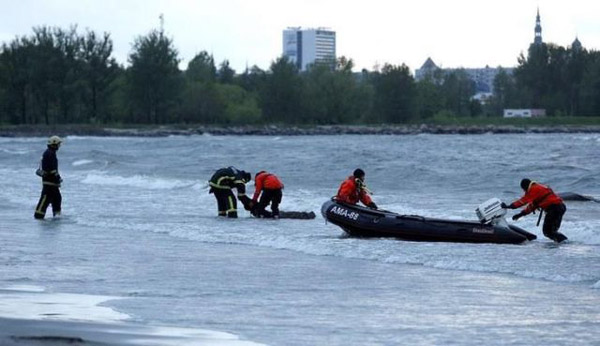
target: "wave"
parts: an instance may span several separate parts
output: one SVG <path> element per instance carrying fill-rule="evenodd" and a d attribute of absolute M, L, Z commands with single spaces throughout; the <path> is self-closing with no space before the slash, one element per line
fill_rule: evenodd
<path fill-rule="evenodd" d="M 326 226 L 321 218 L 312 221 L 298 220 L 259 220 L 246 216 L 243 212 L 240 218 L 235 220 L 218 218 L 210 212 L 189 215 L 190 222 L 160 223 L 153 221 L 120 222 L 112 219 L 103 219 L 93 222 L 94 226 L 121 229 L 129 231 L 161 233 L 176 238 L 207 243 L 247 245 L 283 250 L 289 250 L 310 255 L 365 260 L 398 265 L 416 265 L 430 268 L 505 275 L 560 283 L 594 285 L 600 289 L 600 274 L 589 270 L 589 263 L 595 260 L 598 246 L 588 243 L 597 243 L 600 235 L 593 233 L 593 227 L 589 226 L 587 235 L 574 231 L 567 234 L 572 238 L 585 238 L 584 242 L 577 240 L 558 246 L 540 236 L 540 240 L 522 245 L 475 244 L 410 242 L 391 239 L 362 239 L 343 236 L 344 232 L 331 225 Z"/>
<path fill-rule="evenodd" d="M 32 150 L 24 149 L 17 149 L 9 150 L 11 149 L 0 148 L 0 153 L 3 153 L 11 155 L 26 155 L 32 152 Z"/>
<path fill-rule="evenodd" d="M 49 137 L 0 137 L 0 143 L 31 143 L 36 143 L 41 142 L 44 146 L 46 142 L 48 138 Z"/>
<path fill-rule="evenodd" d="M 77 167 L 78 166 L 86 165 L 94 162 L 93 160 L 81 159 L 83 160 L 78 160 L 73 162 L 72 165 L 73 166 Z"/>
<path fill-rule="evenodd" d="M 82 181 L 82 183 L 94 185 L 115 186 L 122 186 L 158 190 L 165 190 L 189 187 L 198 188 L 194 186 L 199 183 L 195 181 L 173 180 L 143 175 L 135 175 L 126 177 L 109 175 L 94 173 L 89 173 Z"/>
<path fill-rule="evenodd" d="M 119 136 L 84 136 L 74 135 L 70 135 L 66 137 L 65 136 L 65 140 L 72 141 L 87 141 L 91 139 L 95 140 L 110 141 L 124 141 L 122 140 L 131 141 L 137 141 L 135 140 L 142 141 L 144 137 Z"/>

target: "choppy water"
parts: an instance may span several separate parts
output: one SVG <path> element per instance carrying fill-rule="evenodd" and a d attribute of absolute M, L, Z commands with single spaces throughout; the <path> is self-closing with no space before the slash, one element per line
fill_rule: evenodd
<path fill-rule="evenodd" d="M 538 235 L 539 240 L 523 245 L 421 243 L 382 239 L 351 239 L 319 216 L 314 220 L 256 220 L 243 213 L 239 220 L 217 219 L 214 197 L 207 193 L 206 181 L 215 169 L 230 165 L 253 172 L 264 169 L 278 174 L 286 184 L 281 210 L 313 210 L 318 214 L 321 204 L 336 192 L 339 183 L 357 167 L 362 167 L 377 205 L 396 212 L 444 218 L 475 219 L 474 208 L 486 199 L 497 196 L 507 202 L 520 196 L 519 180 L 525 176 L 548 184 L 556 191 L 573 191 L 600 197 L 600 135 L 533 134 L 529 135 L 473 135 L 254 137 L 205 136 L 158 138 L 116 138 L 68 137 L 58 154 L 63 179 L 64 220 L 36 222 L 31 218 L 41 188 L 34 171 L 45 146 L 43 138 L 0 138 L 0 174 L 5 180 L 0 195 L 1 222 L 0 285 L 35 284 L 54 291 L 127 297 L 109 304 L 138 322 L 194 327 L 229 332 L 257 342 L 285 345 L 330 344 L 401 344 L 406 342 L 433 344 L 578 344 L 600 339 L 600 203 L 568 201 L 562 229 L 571 242 L 557 247 L 544 238 L 534 216 L 519 220 L 518 225 Z"/>

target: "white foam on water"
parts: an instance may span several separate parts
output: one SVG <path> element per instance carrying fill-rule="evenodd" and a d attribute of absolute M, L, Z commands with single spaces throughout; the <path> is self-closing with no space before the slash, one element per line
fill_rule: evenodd
<path fill-rule="evenodd" d="M 14 143 L 12 142 L 21 143 L 34 143 L 41 142 L 45 145 L 48 138 L 49 137 L 1 137 L 0 139 L 0 143 Z"/>
<path fill-rule="evenodd" d="M 210 330 L 164 326 L 140 325 L 125 322 L 130 316 L 99 305 L 100 303 L 120 298 L 114 297 L 64 293 L 46 293 L 44 288 L 36 286 L 16 285 L 0 289 L 0 344 L 12 340 L 10 344 L 24 344 L 28 341 L 43 337 L 59 340 L 63 337 L 68 344 L 72 340 L 113 345 L 220 345 L 241 346 L 260 345 L 253 342 L 240 340 L 238 336 L 228 333 Z"/>
<path fill-rule="evenodd" d="M 10 287 L 0 289 L 0 317 L 10 318 L 31 319 L 49 319 L 76 320 L 100 322 L 108 322 L 121 321 L 129 318 L 129 316 L 106 307 L 98 306 L 100 303 L 119 298 L 106 296 L 99 296 L 65 293 L 47 293 L 43 288 L 35 286 L 8 286 Z"/>
<path fill-rule="evenodd" d="M 197 183 L 194 181 L 187 181 L 159 178 L 143 175 L 134 175 L 129 177 L 90 173 L 81 182 L 85 184 L 112 186 L 125 186 L 138 188 L 162 190 L 180 188 L 192 186 Z"/>
<path fill-rule="evenodd" d="M 143 138 L 134 137 L 128 136 L 86 136 L 70 135 L 64 138 L 65 142 L 78 141 L 89 141 L 90 139 L 102 141 L 140 141 L 145 139 Z"/>
<path fill-rule="evenodd" d="M 0 291 L 13 291 L 32 292 L 44 292 L 46 288 L 42 287 L 33 285 L 12 285 L 2 288 L 0 288 Z"/>
<path fill-rule="evenodd" d="M 78 160 L 73 162 L 72 165 L 73 166 L 77 167 L 78 166 L 86 165 L 94 162 L 93 160 L 81 159 L 83 160 Z"/>
<path fill-rule="evenodd" d="M 33 151 L 26 149 L 15 149 L 11 150 L 11 149 L 0 148 L 0 152 L 12 155 L 26 155 Z"/>
<path fill-rule="evenodd" d="M 597 221 L 573 221 L 571 222 L 563 222 L 561 228 L 565 233 L 571 241 L 575 241 L 586 244 L 595 245 L 600 245 L 600 223 Z"/>

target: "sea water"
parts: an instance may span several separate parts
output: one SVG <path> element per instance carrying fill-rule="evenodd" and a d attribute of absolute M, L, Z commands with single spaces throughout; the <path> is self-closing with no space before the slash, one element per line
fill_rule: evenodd
<path fill-rule="evenodd" d="M 45 138 L 0 138 L 0 293 L 23 286 L 38 289 L 55 296 L 65 294 L 104 298 L 98 308 L 108 308 L 124 322 L 142 326 L 171 327 L 215 331 L 218 342 L 234 344 L 243 341 L 275 345 L 334 345 L 455 344 L 590 345 L 600 341 L 600 203 L 569 201 L 561 230 L 570 240 L 556 247 L 536 226 L 537 214 L 522 218 L 515 224 L 539 236 L 535 241 L 520 245 L 407 242 L 391 239 L 358 239 L 345 236 L 343 231 L 320 217 L 320 205 L 336 193 L 338 186 L 357 166 L 366 171 L 366 183 L 373 192 L 373 200 L 382 208 L 404 214 L 442 218 L 475 220 L 475 207 L 494 196 L 508 203 L 522 195 L 518 182 L 525 177 L 550 185 L 555 191 L 600 196 L 600 134 L 535 134 L 501 135 L 477 135 L 337 136 L 205 136 L 150 138 L 67 137 L 58 154 L 60 172 L 63 178 L 63 218 L 52 220 L 50 207 L 45 221 L 32 219 L 42 185 L 34 173 L 45 146 Z M 286 185 L 281 210 L 317 212 L 315 220 L 257 220 L 241 209 L 239 219 L 218 219 L 215 198 L 208 193 L 207 181 L 216 169 L 232 165 L 250 172 L 265 170 L 277 174 Z M 20 300 L 9 294 L 0 295 L 0 317 L 18 317 L 15 311 L 30 306 L 35 299 L 22 291 Z M 78 320 L 62 310 L 53 319 Z M 51 317 L 34 309 L 28 316 L 42 319 Z M 235 337 L 220 340 L 217 333 Z"/>

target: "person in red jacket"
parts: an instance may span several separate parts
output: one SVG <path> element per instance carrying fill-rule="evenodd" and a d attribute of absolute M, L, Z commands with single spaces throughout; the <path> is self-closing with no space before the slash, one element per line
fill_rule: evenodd
<path fill-rule="evenodd" d="M 349 177 L 344 181 L 342 183 L 335 198 L 338 201 L 351 204 L 357 204 L 359 200 L 365 205 L 373 209 L 377 209 L 377 205 L 372 201 L 369 195 L 369 191 L 364 183 L 365 173 L 362 169 L 358 168 L 353 172 L 353 175 Z"/>
<path fill-rule="evenodd" d="M 568 239 L 567 237 L 558 231 L 561 225 L 563 215 L 566 211 L 566 207 L 561 198 L 548 187 L 539 183 L 526 179 L 522 179 L 520 186 L 525 192 L 524 196 L 508 205 L 502 203 L 502 208 L 515 209 L 526 205 L 525 209 L 511 218 L 516 221 L 521 217 L 529 214 L 533 212 L 537 209 L 546 212 L 546 216 L 544 220 L 543 229 L 544 235 L 558 243 Z"/>
<path fill-rule="evenodd" d="M 253 205 L 251 209 L 252 214 L 257 217 L 272 218 L 279 219 L 279 205 L 282 200 L 282 192 L 284 185 L 276 175 L 264 171 L 260 171 L 255 176 L 255 191 L 252 199 Z M 266 211 L 265 208 L 271 203 L 271 212 Z"/>

